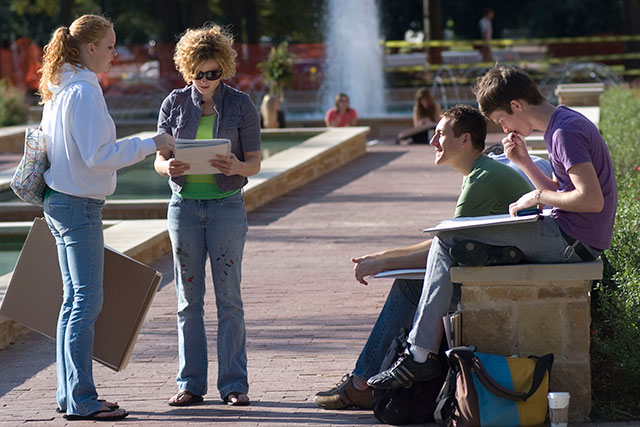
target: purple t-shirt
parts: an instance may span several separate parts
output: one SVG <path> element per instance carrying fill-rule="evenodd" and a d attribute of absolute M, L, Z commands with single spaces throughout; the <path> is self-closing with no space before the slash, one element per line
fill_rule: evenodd
<path fill-rule="evenodd" d="M 617 189 L 614 171 L 610 155 L 606 144 L 595 125 L 583 115 L 564 106 L 559 106 L 551 117 L 550 122 L 544 135 L 545 142 L 554 173 L 558 180 L 560 192 L 570 191 L 575 189 L 567 171 L 573 166 L 580 163 L 591 162 L 597 175 L 604 198 L 604 208 L 598 213 L 570 212 L 557 208 L 553 208 L 552 215 L 566 234 L 594 248 L 601 249 L 606 249 L 610 247 L 617 204 Z"/>

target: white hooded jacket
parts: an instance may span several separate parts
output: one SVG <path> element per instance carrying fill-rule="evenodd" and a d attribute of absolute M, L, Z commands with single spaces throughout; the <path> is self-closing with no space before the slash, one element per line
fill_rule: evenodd
<path fill-rule="evenodd" d="M 103 199 L 114 192 L 116 185 L 116 170 L 138 162 L 156 150 L 153 139 L 130 138 L 116 142 L 116 131 L 114 122 L 109 114 L 102 90 L 95 73 L 85 69 L 65 64 L 62 69 L 59 86 L 49 86 L 54 96 L 45 103 L 41 125 L 46 138 L 47 152 L 52 167 L 44 174 L 47 185 L 58 192 L 80 197 Z"/>

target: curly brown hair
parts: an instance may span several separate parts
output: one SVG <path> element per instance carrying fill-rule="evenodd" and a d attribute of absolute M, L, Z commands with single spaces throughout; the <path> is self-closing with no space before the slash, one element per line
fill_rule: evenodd
<path fill-rule="evenodd" d="M 233 36 L 229 31 L 215 24 L 209 24 L 197 29 L 187 29 L 182 35 L 176 46 L 173 58 L 177 70 L 182 76 L 186 83 L 191 83 L 194 79 L 201 64 L 212 59 L 218 63 L 222 71 L 221 79 L 228 79 L 233 77 L 236 72 L 236 59 L 237 53 L 233 48 Z"/>
<path fill-rule="evenodd" d="M 50 99 L 53 95 L 49 89 L 49 85 L 59 85 L 61 68 L 66 63 L 73 65 L 81 64 L 80 48 L 83 44 L 92 43 L 98 43 L 106 34 L 108 29 L 113 29 L 113 24 L 106 17 L 95 15 L 83 15 L 75 20 L 69 27 L 61 26 L 54 31 L 48 44 L 43 49 L 43 59 L 42 66 L 39 71 L 42 76 L 39 85 L 38 93 L 43 103 Z"/>

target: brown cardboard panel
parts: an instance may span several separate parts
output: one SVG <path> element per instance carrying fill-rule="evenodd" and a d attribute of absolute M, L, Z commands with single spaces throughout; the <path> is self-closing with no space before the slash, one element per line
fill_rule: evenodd
<path fill-rule="evenodd" d="M 162 275 L 149 267 L 110 248 L 105 247 L 104 298 L 102 311 L 96 322 L 96 327 L 93 359 L 119 372 L 126 367 L 142 324 L 161 280 Z M 57 319 L 62 299 L 62 281 L 58 263 L 55 241 L 45 221 L 37 217 L 27 237 L 0 308 L 0 314 L 55 340 Z"/>

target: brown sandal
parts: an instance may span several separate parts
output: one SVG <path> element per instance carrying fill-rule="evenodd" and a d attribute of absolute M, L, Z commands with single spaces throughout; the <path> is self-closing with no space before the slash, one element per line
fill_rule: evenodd
<path fill-rule="evenodd" d="M 203 402 L 203 397 L 196 395 L 192 393 L 187 390 L 181 390 L 175 395 L 170 398 L 168 402 L 168 406 L 188 406 L 199 403 Z"/>

